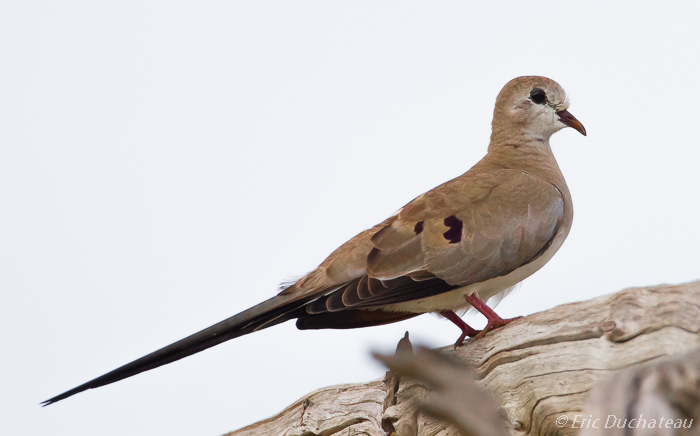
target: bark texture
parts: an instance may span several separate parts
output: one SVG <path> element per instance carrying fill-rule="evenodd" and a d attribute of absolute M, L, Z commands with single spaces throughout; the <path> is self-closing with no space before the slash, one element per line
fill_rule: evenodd
<path fill-rule="evenodd" d="M 566 414 L 570 423 L 581 414 L 591 389 L 612 372 L 687 352 L 699 346 L 700 316 L 700 281 L 676 286 L 660 286 L 627 289 L 615 294 L 583 302 L 564 305 L 520 319 L 456 350 L 449 347 L 439 351 L 470 366 L 476 375 L 478 388 L 490 392 L 506 420 L 507 431 L 512 435 L 573 435 L 579 431 L 570 425 L 561 426 L 557 419 Z M 227 434 L 227 436 L 275 435 L 294 436 L 341 436 L 360 435 L 383 436 L 443 436 L 460 434 L 457 427 L 419 412 L 416 405 L 430 393 L 424 383 L 388 372 L 384 379 L 367 383 L 333 386 L 312 392 L 273 417 Z M 620 377 L 620 383 L 630 385 L 629 378 Z M 611 387 L 617 382 L 612 378 L 605 382 Z M 660 371 L 644 370 L 650 375 Z"/>

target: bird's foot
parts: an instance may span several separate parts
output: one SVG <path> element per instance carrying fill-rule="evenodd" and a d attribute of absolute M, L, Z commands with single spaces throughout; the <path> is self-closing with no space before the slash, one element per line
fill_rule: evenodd
<path fill-rule="evenodd" d="M 504 319 L 499 317 L 493 320 L 489 320 L 485 328 L 477 333 L 472 339 L 479 339 L 485 336 L 489 332 L 493 330 L 504 326 L 518 319 L 523 318 L 521 316 L 512 318 Z"/>
<path fill-rule="evenodd" d="M 520 318 L 518 317 L 508 319 L 504 319 L 499 316 L 488 306 L 474 294 L 465 296 L 465 300 L 473 307 L 488 319 L 487 326 L 472 337 L 475 339 L 479 339 L 485 336 L 489 332 L 493 330 L 504 326 Z"/>
<path fill-rule="evenodd" d="M 455 350 L 459 347 L 465 345 L 465 343 L 464 342 L 467 336 L 471 338 L 475 338 L 479 336 L 480 335 L 482 331 L 477 330 L 473 329 L 470 326 L 471 331 L 470 332 L 464 331 L 462 333 L 454 345 L 453 348 Z"/>
<path fill-rule="evenodd" d="M 439 312 L 441 315 L 449 320 L 462 330 L 462 334 L 454 344 L 454 349 L 457 349 L 457 347 L 462 346 L 467 336 L 474 337 L 478 335 L 480 331 L 474 329 L 464 322 L 456 313 L 451 310 L 444 310 Z"/>

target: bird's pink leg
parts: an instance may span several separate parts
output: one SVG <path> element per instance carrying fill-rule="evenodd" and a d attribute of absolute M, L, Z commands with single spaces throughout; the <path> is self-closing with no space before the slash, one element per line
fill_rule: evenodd
<path fill-rule="evenodd" d="M 457 347 L 462 345 L 464 340 L 467 336 L 472 337 L 476 336 L 480 332 L 474 329 L 464 322 L 454 311 L 450 310 L 443 310 L 438 313 L 444 317 L 452 322 L 463 331 L 458 340 L 455 342 L 454 346 L 455 350 Z"/>
<path fill-rule="evenodd" d="M 511 318 L 509 319 L 504 319 L 499 316 L 488 306 L 474 294 L 465 296 L 466 301 L 473 307 L 487 318 L 487 326 L 474 337 L 480 338 L 490 331 L 508 324 L 513 321 L 514 321 L 522 317 Z"/>

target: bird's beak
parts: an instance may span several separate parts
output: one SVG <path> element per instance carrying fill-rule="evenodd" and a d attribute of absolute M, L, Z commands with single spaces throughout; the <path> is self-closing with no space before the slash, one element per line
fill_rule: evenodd
<path fill-rule="evenodd" d="M 584 126 L 571 114 L 566 110 L 562 110 L 555 113 L 559 116 L 559 120 L 568 127 L 572 127 L 586 137 L 586 131 Z"/>

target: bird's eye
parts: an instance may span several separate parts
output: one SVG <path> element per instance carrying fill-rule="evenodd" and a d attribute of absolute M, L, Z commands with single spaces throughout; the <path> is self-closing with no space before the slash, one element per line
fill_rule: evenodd
<path fill-rule="evenodd" d="M 539 88 L 534 88 L 530 93 L 530 98 L 533 102 L 537 104 L 541 104 L 545 103 L 546 99 L 546 95 L 545 91 Z"/>

